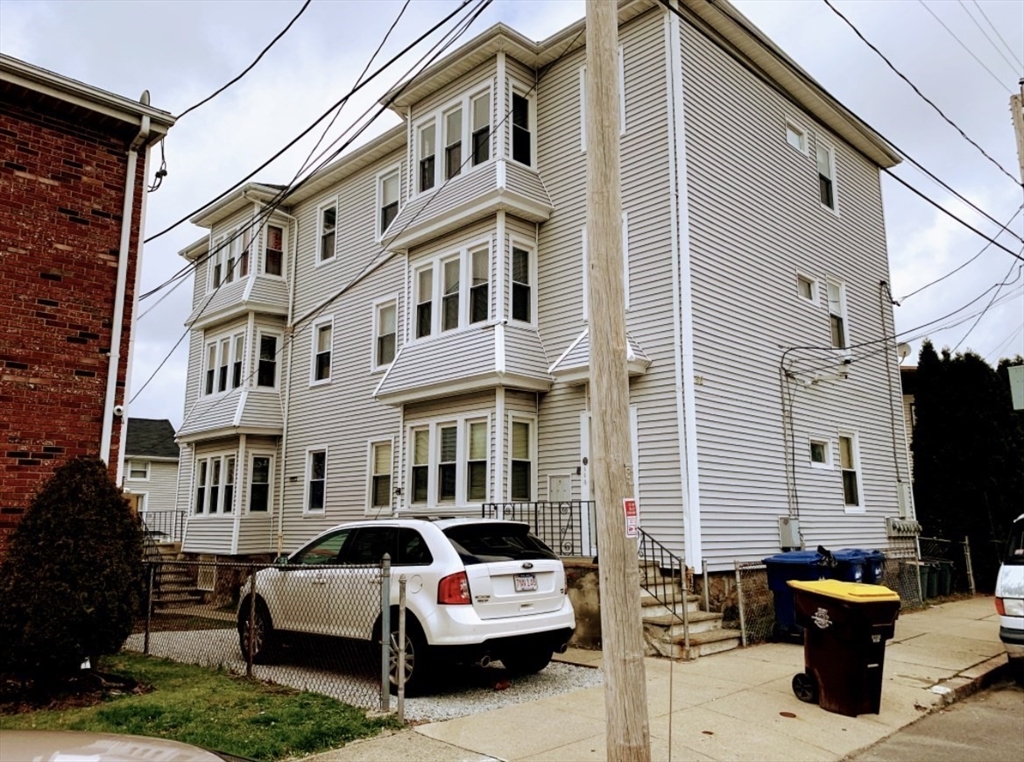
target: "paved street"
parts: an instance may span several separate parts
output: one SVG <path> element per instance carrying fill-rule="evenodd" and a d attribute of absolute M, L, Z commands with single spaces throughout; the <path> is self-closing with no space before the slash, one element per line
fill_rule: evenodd
<path fill-rule="evenodd" d="M 940 711 L 927 716 L 860 753 L 849 757 L 849 762 L 918 762 L 923 759 L 932 762 L 1021 762 L 1024 758 L 1024 688 L 1011 682 L 1003 682 Z"/>

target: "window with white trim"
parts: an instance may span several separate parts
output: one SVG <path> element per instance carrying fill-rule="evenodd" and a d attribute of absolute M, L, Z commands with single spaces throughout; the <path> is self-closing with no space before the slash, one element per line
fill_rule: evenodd
<path fill-rule="evenodd" d="M 831 445 L 828 440 L 816 439 L 809 439 L 809 458 L 811 466 L 817 468 L 826 468 L 831 469 Z"/>
<path fill-rule="evenodd" d="M 533 166 L 533 154 L 534 150 L 533 139 L 535 114 L 532 96 L 527 94 L 529 90 L 513 84 L 512 97 L 511 123 L 512 137 L 512 160 L 528 166 Z"/>
<path fill-rule="evenodd" d="M 380 303 L 375 306 L 374 321 L 374 332 L 373 365 L 374 370 L 382 369 L 390 365 L 394 359 L 396 351 L 397 329 L 397 302 L 392 300 L 387 302 Z"/>
<path fill-rule="evenodd" d="M 489 160 L 490 156 L 491 118 L 491 105 L 490 90 L 471 98 L 472 129 L 471 136 L 471 142 L 473 153 L 473 166 L 479 165 Z"/>
<path fill-rule="evenodd" d="M 796 275 L 796 287 L 797 295 L 802 299 L 808 302 L 816 304 L 818 300 L 817 293 L 817 280 L 811 277 L 798 273 Z"/>
<path fill-rule="evenodd" d="M 312 354 L 311 385 L 331 381 L 332 344 L 333 340 L 333 318 L 326 318 L 313 324 L 312 335 L 313 349 Z"/>
<path fill-rule="evenodd" d="M 448 419 L 416 425 L 409 430 L 411 449 L 409 504 L 414 506 L 429 507 L 440 505 L 464 505 L 485 500 L 487 496 L 489 464 L 489 427 L 485 416 L 474 416 L 458 419 Z"/>
<path fill-rule="evenodd" d="M 832 279 L 827 279 L 827 293 L 830 327 L 831 347 L 838 349 L 847 349 L 849 340 L 846 313 L 846 302 L 845 287 L 843 283 Z"/>
<path fill-rule="evenodd" d="M 443 255 L 418 267 L 414 272 L 414 300 L 416 308 L 413 318 L 415 338 L 419 339 L 462 328 L 490 319 L 490 291 L 489 286 L 491 263 L 489 244 L 465 247 L 457 252 Z M 432 309 L 435 302 L 441 306 L 439 310 Z"/>
<path fill-rule="evenodd" d="M 128 474 L 130 479 L 137 480 L 149 480 L 150 476 L 150 462 L 146 460 L 130 459 L 128 466 Z"/>
<path fill-rule="evenodd" d="M 392 484 L 391 476 L 393 464 L 392 453 L 393 449 L 391 440 L 371 443 L 370 472 L 370 508 L 382 508 L 391 506 Z"/>
<path fill-rule="evenodd" d="M 239 238 L 237 242 L 239 249 L 237 260 L 238 264 L 237 266 L 239 278 L 244 278 L 249 275 L 250 261 L 250 253 L 252 237 L 252 227 L 247 224 L 241 229 Z"/>
<path fill-rule="evenodd" d="M 231 283 L 234 279 L 234 263 L 231 257 L 232 237 L 234 233 L 218 236 L 214 241 L 213 248 L 208 257 L 210 265 L 210 290 L 215 290 L 222 286 Z"/>
<path fill-rule="evenodd" d="M 797 124 L 787 118 L 786 123 L 786 140 L 789 145 L 801 153 L 807 155 L 807 134 L 805 130 Z"/>
<path fill-rule="evenodd" d="M 378 177 L 378 207 L 379 211 L 378 222 L 378 235 L 382 235 L 387 231 L 391 224 L 398 215 L 400 207 L 400 173 L 397 167 Z"/>
<path fill-rule="evenodd" d="M 234 488 L 236 473 L 236 455 L 232 453 L 220 453 L 196 457 L 195 465 L 195 484 L 194 511 L 195 515 L 207 514 L 211 515 L 232 513 L 234 504 Z"/>
<path fill-rule="evenodd" d="M 240 386 L 243 381 L 241 371 L 245 342 L 245 331 L 233 334 L 216 335 L 208 338 L 206 346 L 206 365 L 203 377 L 203 395 L 219 394 Z"/>
<path fill-rule="evenodd" d="M 512 308 L 511 316 L 513 320 L 525 322 L 532 322 L 534 312 L 532 284 L 533 280 L 532 273 L 534 262 L 533 252 L 531 248 L 514 243 L 512 247 L 512 268 L 511 272 Z"/>
<path fill-rule="evenodd" d="M 511 426 L 510 479 L 510 499 L 514 501 L 532 501 L 533 489 L 533 456 L 532 427 L 531 422 L 513 418 Z"/>
<path fill-rule="evenodd" d="M 261 387 L 276 388 L 278 381 L 278 364 L 277 360 L 279 336 L 274 334 L 261 332 L 259 338 L 259 357 L 257 371 L 257 386 Z"/>
<path fill-rule="evenodd" d="M 255 454 L 250 455 L 249 484 L 249 513 L 268 513 L 272 507 L 272 489 L 273 455 Z"/>
<path fill-rule="evenodd" d="M 335 256 L 336 246 L 337 205 L 333 202 L 319 209 L 318 226 L 318 262 L 322 263 L 331 260 Z"/>
<path fill-rule="evenodd" d="M 265 242 L 263 265 L 263 271 L 265 275 L 283 277 L 284 271 L 284 228 L 277 225 L 268 225 L 264 234 Z"/>
<path fill-rule="evenodd" d="M 863 509 L 861 497 L 860 468 L 857 435 L 853 434 L 841 434 L 838 437 L 840 464 L 844 504 L 847 509 Z"/>
<path fill-rule="evenodd" d="M 326 471 L 327 449 L 309 449 L 307 453 L 306 478 L 306 497 L 304 507 L 306 513 L 323 513 L 325 505 Z"/>
<path fill-rule="evenodd" d="M 491 157 L 491 90 L 486 88 L 449 101 L 417 122 L 415 130 L 415 187 L 418 194 L 434 189 L 440 183 L 461 175 L 463 171 L 487 162 Z"/>
<path fill-rule="evenodd" d="M 461 172 L 463 160 L 463 111 L 461 105 L 444 113 L 442 121 L 444 128 L 444 148 L 445 163 L 444 176 L 446 180 L 458 176 Z"/>
<path fill-rule="evenodd" d="M 819 138 L 816 147 L 816 155 L 819 180 L 819 192 L 821 204 L 831 210 L 835 211 L 837 207 L 836 200 L 835 166 L 835 159 L 834 150 L 830 147 L 823 145 Z"/>
<path fill-rule="evenodd" d="M 417 188 L 420 193 L 433 189 L 436 182 L 436 155 L 437 149 L 436 142 L 437 128 L 435 119 L 431 117 L 430 121 L 420 126 L 417 131 Z"/>

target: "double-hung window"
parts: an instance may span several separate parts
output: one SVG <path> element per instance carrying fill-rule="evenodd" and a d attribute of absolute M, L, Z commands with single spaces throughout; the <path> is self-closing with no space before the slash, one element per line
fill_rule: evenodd
<path fill-rule="evenodd" d="M 150 466 L 150 461 L 132 459 L 129 462 L 129 478 L 135 480 L 149 480 Z"/>
<path fill-rule="evenodd" d="M 245 333 L 240 333 L 233 335 L 225 335 L 212 338 L 207 342 L 203 393 L 207 395 L 222 393 L 240 386 L 242 382 L 242 365 L 245 342 Z"/>
<path fill-rule="evenodd" d="M 819 138 L 816 148 L 816 155 L 819 180 L 819 186 L 820 204 L 834 211 L 836 210 L 835 163 L 834 149 L 822 144 Z"/>
<path fill-rule="evenodd" d="M 424 192 L 433 188 L 435 183 L 436 133 L 436 125 L 433 120 L 429 123 L 420 127 L 417 141 L 418 149 L 418 192 Z"/>
<path fill-rule="evenodd" d="M 830 324 L 831 346 L 837 349 L 846 349 L 848 345 L 848 336 L 846 316 L 846 309 L 845 286 L 840 282 L 830 279 L 827 282 L 828 307 Z"/>
<path fill-rule="evenodd" d="M 487 419 L 480 417 L 453 420 L 448 419 L 415 426 L 410 431 L 411 449 L 410 484 L 409 503 L 418 506 L 459 505 L 486 500 L 488 491 L 489 455 L 489 432 Z"/>
<path fill-rule="evenodd" d="M 468 452 L 466 476 L 467 501 L 484 501 L 487 497 L 487 456 L 488 450 L 487 423 L 483 421 L 470 421 L 468 425 Z"/>
<path fill-rule="evenodd" d="M 284 229 L 276 225 L 268 225 L 265 233 L 264 274 L 279 277 L 283 275 L 284 246 Z"/>
<path fill-rule="evenodd" d="M 463 161 L 462 141 L 463 125 L 463 114 L 461 106 L 446 113 L 443 120 L 445 131 L 444 135 L 445 153 L 445 180 L 460 175 Z"/>
<path fill-rule="evenodd" d="M 400 171 L 396 168 L 379 177 L 378 181 L 379 213 L 378 234 L 383 236 L 399 213 L 400 198 Z"/>
<path fill-rule="evenodd" d="M 194 512 L 197 516 L 206 512 L 206 495 L 209 477 L 209 459 L 202 459 L 197 462 L 196 472 Z"/>
<path fill-rule="evenodd" d="M 271 484 L 273 457 L 269 455 L 253 454 L 250 461 L 249 494 L 249 512 L 268 513 L 271 507 Z"/>
<path fill-rule="evenodd" d="M 194 513 L 198 515 L 206 513 L 210 515 L 232 513 L 234 504 L 234 487 L 236 476 L 236 456 L 232 454 L 217 454 L 197 457 L 196 464 Z"/>
<path fill-rule="evenodd" d="M 437 503 L 453 502 L 456 500 L 457 492 L 458 452 L 458 428 L 456 424 L 438 426 L 438 445 L 439 449 L 437 467 Z"/>
<path fill-rule="evenodd" d="M 257 386 L 273 388 L 277 386 L 277 349 L 278 339 L 277 335 L 262 333 L 259 339 L 259 357 L 257 373 Z"/>
<path fill-rule="evenodd" d="M 511 428 L 512 437 L 511 460 L 510 497 L 513 501 L 532 501 L 532 487 L 533 483 L 532 466 L 532 435 L 530 422 L 525 421 L 513 420 Z"/>
<path fill-rule="evenodd" d="M 212 289 L 217 289 L 223 284 L 224 269 L 223 258 L 225 249 L 228 245 L 226 237 L 222 236 L 215 239 L 212 252 L 208 255 L 208 259 L 211 269 L 211 285 Z"/>
<path fill-rule="evenodd" d="M 450 331 L 488 320 L 490 316 L 490 281 L 491 263 L 489 246 L 470 247 L 425 264 L 415 271 L 414 281 L 416 310 L 414 318 L 414 333 L 416 338 L 422 338 L 442 332 Z M 440 309 L 436 313 L 433 307 L 434 302 L 439 302 Z"/>
<path fill-rule="evenodd" d="M 239 334 L 234 337 L 234 342 L 232 362 L 232 388 L 236 388 L 240 386 L 242 382 L 242 378 L 243 358 L 245 346 L 245 334 Z"/>
<path fill-rule="evenodd" d="M 462 97 L 443 105 L 431 114 L 418 121 L 415 131 L 415 192 L 421 193 L 431 190 L 441 181 L 446 181 L 461 175 L 465 166 L 475 167 L 488 161 L 491 157 L 491 93 L 489 89 Z"/>
<path fill-rule="evenodd" d="M 433 330 L 433 269 L 431 265 L 416 272 L 416 338 L 422 338 L 430 335 Z"/>
<path fill-rule="evenodd" d="M 838 438 L 844 504 L 847 509 L 859 509 L 863 508 L 860 494 L 859 460 L 858 445 L 856 435 L 850 434 L 840 434 Z"/>
<path fill-rule="evenodd" d="M 526 95 L 513 91 L 512 96 L 512 159 L 525 165 L 532 166 L 532 106 L 530 98 Z"/>
<path fill-rule="evenodd" d="M 313 328 L 313 341 L 312 376 L 311 383 L 330 381 L 331 377 L 332 342 L 333 332 L 333 319 L 330 318 L 315 324 Z"/>
<path fill-rule="evenodd" d="M 469 297 L 470 303 L 469 308 L 470 312 L 469 319 L 470 323 L 486 321 L 489 316 L 489 299 L 490 261 L 489 252 L 485 249 L 471 252 L 472 280 Z"/>
<path fill-rule="evenodd" d="M 372 508 L 381 508 L 390 506 L 391 502 L 392 444 L 389 440 L 384 442 L 376 442 L 371 445 L 370 504 Z"/>
<path fill-rule="evenodd" d="M 332 259 L 335 255 L 336 241 L 337 207 L 332 203 L 320 209 L 319 226 L 319 244 L 318 261 L 322 263 Z"/>
<path fill-rule="evenodd" d="M 443 275 L 442 312 L 442 320 L 441 331 L 447 331 L 459 328 L 460 299 L 460 281 L 461 261 L 458 257 L 444 262 L 442 267 Z"/>
<path fill-rule="evenodd" d="M 415 504 L 427 503 L 429 495 L 430 467 L 430 429 L 424 428 L 419 428 L 412 431 L 412 445 L 411 494 L 411 502 Z"/>
<path fill-rule="evenodd" d="M 241 250 L 238 259 L 238 273 L 240 278 L 246 278 L 249 274 L 250 251 L 251 245 L 252 230 L 251 225 L 247 224 L 241 231 L 239 242 Z"/>
<path fill-rule="evenodd" d="M 798 273 L 796 277 L 797 293 L 800 298 L 813 304 L 817 303 L 817 281 L 813 278 Z"/>
<path fill-rule="evenodd" d="M 323 512 L 325 504 L 326 468 L 327 449 L 312 449 L 307 452 L 307 483 L 305 507 L 306 512 Z"/>
<path fill-rule="evenodd" d="M 224 338 L 219 341 L 219 355 L 218 372 L 217 391 L 222 392 L 226 391 L 228 386 L 231 342 L 230 338 Z"/>
<path fill-rule="evenodd" d="M 490 154 L 490 136 L 491 106 L 490 93 L 486 92 L 471 99 L 472 121 L 472 130 L 471 139 L 473 155 L 473 166 L 479 165 L 489 160 Z"/>
<path fill-rule="evenodd" d="M 532 252 L 526 248 L 513 245 L 512 250 L 512 320 L 527 322 L 532 322 L 532 301 L 533 297 L 531 283 Z"/>
<path fill-rule="evenodd" d="M 375 313 L 374 370 L 389 366 L 394 359 L 396 350 L 397 324 L 397 302 L 389 301 L 375 306 Z"/>

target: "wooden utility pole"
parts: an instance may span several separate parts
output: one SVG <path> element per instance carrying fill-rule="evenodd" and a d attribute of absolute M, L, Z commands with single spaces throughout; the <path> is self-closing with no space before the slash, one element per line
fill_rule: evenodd
<path fill-rule="evenodd" d="M 592 481 L 596 493 L 603 662 L 605 685 L 607 759 L 611 762 L 650 762 L 649 732 L 636 539 L 626 537 L 624 499 L 636 497 L 633 493 L 622 246 L 620 168 L 620 99 L 618 77 L 618 21 L 616 0 L 586 0 L 586 28 L 587 244 L 589 327 L 592 415 Z"/>

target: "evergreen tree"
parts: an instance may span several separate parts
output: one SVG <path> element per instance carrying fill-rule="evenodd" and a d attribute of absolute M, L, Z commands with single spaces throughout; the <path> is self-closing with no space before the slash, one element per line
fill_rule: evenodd
<path fill-rule="evenodd" d="M 21 674 L 43 684 L 76 673 L 85 659 L 118 652 L 131 631 L 134 616 L 139 609 L 143 562 L 143 539 L 139 523 L 101 460 L 81 458 L 64 463 L 40 490 L 12 536 L 8 554 L 0 571 L 0 672 Z"/>

